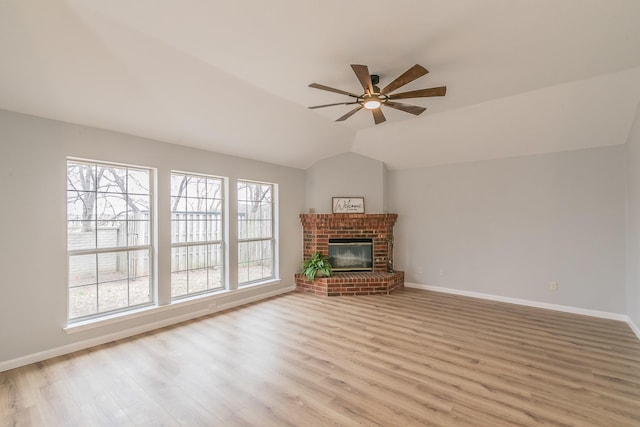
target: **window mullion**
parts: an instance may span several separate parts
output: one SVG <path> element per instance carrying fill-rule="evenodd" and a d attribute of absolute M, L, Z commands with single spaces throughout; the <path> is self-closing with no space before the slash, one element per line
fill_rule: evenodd
<path fill-rule="evenodd" d="M 151 250 L 152 246 L 150 245 L 143 245 L 139 246 L 119 247 L 104 248 L 88 249 L 80 249 L 72 250 L 68 251 L 69 256 L 86 255 L 95 254 L 110 253 L 123 252 L 137 250 Z"/>
<path fill-rule="evenodd" d="M 253 242 L 268 241 L 272 241 L 275 239 L 272 237 L 266 237 L 264 238 L 252 238 L 242 239 L 238 239 L 238 242 L 245 243 Z"/>
<path fill-rule="evenodd" d="M 221 244 L 224 242 L 221 240 L 213 240 L 209 241 L 186 242 L 172 243 L 171 246 L 172 248 L 176 248 L 194 246 L 204 245 L 215 244 Z"/>

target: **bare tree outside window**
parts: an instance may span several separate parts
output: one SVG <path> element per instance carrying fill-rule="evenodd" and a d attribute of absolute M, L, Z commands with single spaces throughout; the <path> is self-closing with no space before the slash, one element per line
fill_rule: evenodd
<path fill-rule="evenodd" d="M 240 285 L 269 279 L 274 277 L 274 221 L 273 217 L 274 205 L 274 184 L 239 180 L 237 184 L 238 210 L 238 278 Z"/>
<path fill-rule="evenodd" d="M 67 225 L 69 264 L 69 320 L 76 320 L 151 303 L 150 279 L 151 241 L 151 174 L 148 169 L 81 161 L 67 161 Z"/>
<path fill-rule="evenodd" d="M 224 288 L 223 217 L 223 179 L 218 177 L 172 172 L 171 177 L 171 213 L 172 229 L 171 294 L 173 299 L 214 291 Z"/>

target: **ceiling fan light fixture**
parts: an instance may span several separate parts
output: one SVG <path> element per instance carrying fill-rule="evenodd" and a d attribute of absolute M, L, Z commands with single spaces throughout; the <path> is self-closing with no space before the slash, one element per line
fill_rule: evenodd
<path fill-rule="evenodd" d="M 365 108 L 371 110 L 379 108 L 381 105 L 381 101 L 376 98 L 370 98 L 363 102 L 364 109 Z"/>

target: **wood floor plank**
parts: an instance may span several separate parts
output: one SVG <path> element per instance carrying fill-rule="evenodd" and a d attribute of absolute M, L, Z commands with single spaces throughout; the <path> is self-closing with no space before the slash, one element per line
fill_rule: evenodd
<path fill-rule="evenodd" d="M 368 425 L 395 426 L 523 426 L 546 425 L 589 426 L 640 426 L 640 342 L 626 323 L 408 288 L 389 295 L 328 298 L 292 293 L 123 340 L 0 373 L 0 426 L 128 426 L 166 425 L 171 426 L 345 426 Z"/>

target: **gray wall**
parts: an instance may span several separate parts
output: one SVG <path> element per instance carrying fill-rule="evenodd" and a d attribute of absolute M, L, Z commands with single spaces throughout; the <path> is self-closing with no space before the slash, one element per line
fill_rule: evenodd
<path fill-rule="evenodd" d="M 97 129 L 73 125 L 0 110 L 0 179 L 2 240 L 0 254 L 0 363 L 17 358 L 98 338 L 172 318 L 208 309 L 208 303 L 183 304 L 172 309 L 161 310 L 147 316 L 68 335 L 63 330 L 66 324 L 66 156 L 147 166 L 157 168 L 158 264 L 159 302 L 166 305 L 170 299 L 170 254 L 169 175 L 171 169 L 230 177 L 229 201 L 235 198 L 235 179 L 242 178 L 279 183 L 280 241 L 280 283 L 240 291 L 219 300 L 218 305 L 258 296 L 290 287 L 301 262 L 302 231 L 298 215 L 304 210 L 304 171 L 202 151 Z M 237 246 L 232 242 L 236 224 L 231 220 L 229 253 L 231 265 L 237 261 Z M 235 268 L 229 271 L 232 287 L 237 283 Z M 229 218 L 235 218 L 236 205 L 230 201 Z"/>
<path fill-rule="evenodd" d="M 395 267 L 406 272 L 406 281 L 415 283 L 621 314 L 626 313 L 625 280 L 625 146 L 611 147 L 390 172 L 389 191 L 390 209 L 400 214 L 395 229 Z M 557 292 L 548 290 L 551 281 L 558 282 Z"/>
<path fill-rule="evenodd" d="M 640 326 L 640 117 L 636 117 L 628 145 L 402 171 L 388 171 L 381 162 L 350 152 L 321 161 L 304 171 L 212 153 L 111 132 L 32 117 L 0 110 L 0 188 L 3 199 L 0 217 L 4 233 L 0 253 L 0 365 L 6 361 L 116 334 L 205 310 L 208 302 L 180 306 L 146 316 L 69 335 L 61 330 L 66 324 L 66 263 L 65 184 L 67 156 L 141 165 L 158 168 L 158 276 L 161 304 L 169 302 L 169 220 L 168 205 L 169 171 L 173 169 L 225 176 L 278 182 L 280 199 L 280 283 L 231 295 L 218 301 L 221 305 L 282 290 L 292 285 L 301 260 L 301 228 L 298 214 L 313 207 L 320 213 L 331 212 L 331 196 L 364 196 L 368 213 L 396 212 L 395 267 L 405 271 L 410 282 L 616 313 L 626 313 Z M 625 185 L 627 189 L 627 234 L 625 238 Z M 547 289 L 552 280 L 560 284 L 557 293 Z M 233 266 L 236 248 L 232 241 L 229 250 Z M 232 218 L 236 206 L 230 204 Z M 37 264 L 31 261 L 37 252 Z"/>
<path fill-rule="evenodd" d="M 332 213 L 332 197 L 346 196 L 365 197 L 365 213 L 385 213 L 387 210 L 385 190 L 386 168 L 385 163 L 354 153 L 345 153 L 329 158 L 320 160 L 306 171 L 306 210 L 313 208 L 316 213 Z"/>
<path fill-rule="evenodd" d="M 630 133 L 627 145 L 627 164 L 628 168 L 627 191 L 627 204 L 628 208 L 627 215 L 627 313 L 637 330 L 640 330 L 640 107 Z"/>

